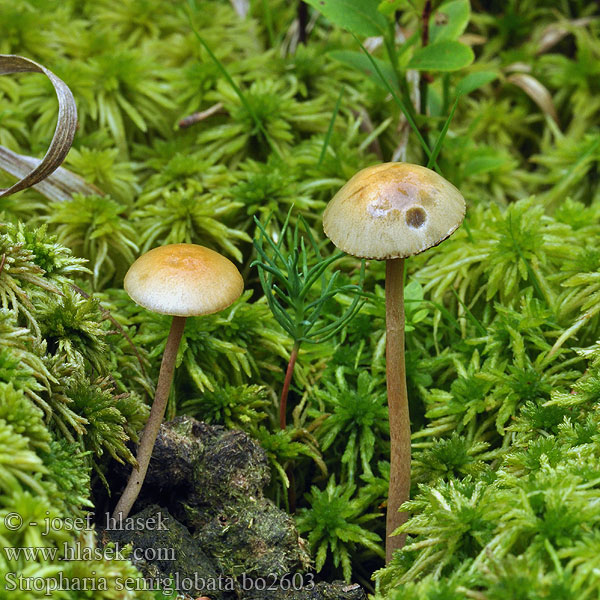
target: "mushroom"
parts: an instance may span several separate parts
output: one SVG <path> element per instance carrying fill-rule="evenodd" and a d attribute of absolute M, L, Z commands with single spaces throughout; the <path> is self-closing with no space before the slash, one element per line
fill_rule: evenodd
<path fill-rule="evenodd" d="M 404 259 L 422 252 L 441 243 L 459 227 L 465 215 L 465 201 L 459 191 L 450 183 L 433 171 L 421 166 L 405 163 L 384 163 L 361 170 L 342 187 L 328 204 L 323 215 L 323 227 L 326 235 L 340 249 L 351 255 L 362 258 L 386 260 L 386 373 L 391 446 L 390 485 L 388 499 L 386 525 L 386 562 L 390 561 L 393 551 L 403 547 L 406 535 L 392 536 L 393 532 L 408 519 L 408 513 L 399 512 L 399 507 L 409 499 L 410 478 L 411 433 L 406 383 L 404 347 Z"/>
<path fill-rule="evenodd" d="M 128 294 L 137 304 L 154 312 L 173 316 L 172 322 L 163 357 L 151 412 L 141 437 L 137 453 L 137 466 L 133 469 L 126 487 L 113 513 L 114 518 L 126 519 L 138 495 L 146 474 L 154 445 L 165 411 L 172 381 L 177 353 L 187 317 L 205 315 L 217 312 L 231 305 L 243 292 L 243 278 L 233 263 L 218 253 L 200 245 L 182 243 L 163 246 L 151 250 L 138 258 L 131 266 L 125 277 L 124 286 Z"/>

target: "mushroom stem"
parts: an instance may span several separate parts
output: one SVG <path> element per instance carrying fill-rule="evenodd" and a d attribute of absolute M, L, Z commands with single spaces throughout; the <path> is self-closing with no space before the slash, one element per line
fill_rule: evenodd
<path fill-rule="evenodd" d="M 404 258 L 386 260 L 386 365 L 387 389 L 391 445 L 390 481 L 387 507 L 386 528 L 386 563 L 390 562 L 394 550 L 402 548 L 405 542 L 406 534 L 389 537 L 393 532 L 408 519 L 408 513 L 398 511 L 400 505 L 409 499 L 410 483 L 411 437 L 408 401 L 406 383 L 404 337 L 405 318 L 404 309 Z"/>
<path fill-rule="evenodd" d="M 172 322 L 161 364 L 154 400 L 148 420 L 141 436 L 136 458 L 138 466 L 134 467 L 124 491 L 113 513 L 113 518 L 126 519 L 139 494 L 147 472 L 155 441 L 163 419 L 166 408 L 173 377 L 177 353 L 185 326 L 186 317 L 174 316 Z"/>
<path fill-rule="evenodd" d="M 280 400 L 280 427 L 282 430 L 286 429 L 286 422 L 287 400 L 288 395 L 293 373 L 299 350 L 299 343 L 295 343 L 292 350 L 288 364 L 284 381 L 284 383 Z"/>

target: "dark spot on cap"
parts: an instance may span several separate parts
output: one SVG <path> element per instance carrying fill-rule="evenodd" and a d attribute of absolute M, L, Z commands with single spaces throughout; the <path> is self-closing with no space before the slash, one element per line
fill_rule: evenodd
<path fill-rule="evenodd" d="M 423 225 L 426 220 L 427 216 L 426 212 L 420 207 L 412 207 L 407 210 L 406 215 L 406 222 L 408 226 L 415 229 L 419 228 Z"/>

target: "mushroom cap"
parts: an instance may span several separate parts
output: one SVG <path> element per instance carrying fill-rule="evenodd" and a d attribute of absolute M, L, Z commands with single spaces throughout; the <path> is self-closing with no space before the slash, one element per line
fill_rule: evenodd
<path fill-rule="evenodd" d="M 358 172 L 339 190 L 326 207 L 323 217 L 323 226 L 325 233 L 338 248 L 351 255 L 363 258 L 378 259 L 388 259 L 412 256 L 440 243 L 454 232 L 462 222 L 465 214 L 465 200 L 456 187 L 432 170 L 414 164 L 389 162 L 366 168 Z"/>
<path fill-rule="evenodd" d="M 124 279 L 124 288 L 131 298 L 138 304 L 156 313 L 177 316 L 198 316 L 217 312 L 231 305 L 243 292 L 243 279 L 235 265 L 229 260 L 215 251 L 199 245 L 181 243 L 157 247 L 140 256 L 130 267 Z"/>

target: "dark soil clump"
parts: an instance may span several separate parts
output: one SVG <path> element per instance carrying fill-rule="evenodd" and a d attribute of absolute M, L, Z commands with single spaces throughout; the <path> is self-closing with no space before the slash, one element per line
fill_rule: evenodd
<path fill-rule="evenodd" d="M 175 587 L 181 592 L 204 595 L 214 600 L 242 599 L 303 600 L 361 600 L 367 597 L 357 584 L 315 583 L 304 541 L 298 535 L 293 519 L 262 494 L 270 479 L 267 457 L 261 447 L 243 432 L 205 424 L 188 417 L 179 417 L 161 426 L 144 486 L 130 518 L 121 526 L 104 532 L 104 539 L 133 546 L 132 560 L 149 579 L 173 577 Z"/>

